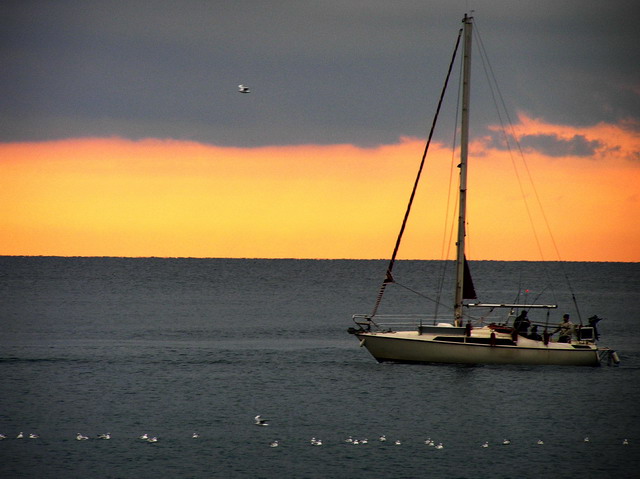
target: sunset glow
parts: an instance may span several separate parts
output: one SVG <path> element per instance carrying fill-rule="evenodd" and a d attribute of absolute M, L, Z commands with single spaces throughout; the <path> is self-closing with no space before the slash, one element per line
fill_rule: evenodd
<path fill-rule="evenodd" d="M 410 139 L 370 150 L 349 145 L 230 148 L 170 140 L 131 140 L 96 138 L 33 143 L 7 143 L 0 145 L 1 193 L 1 224 L 0 255 L 308 258 L 387 258 L 391 252 L 423 148 L 423 140 Z M 544 123 L 521 115 L 516 135 L 522 139 L 532 135 L 555 135 L 559 140 L 576 138 L 595 146 L 595 154 L 588 156 L 542 154 L 523 145 L 528 167 L 562 260 L 595 261 L 640 261 L 639 193 L 640 161 L 632 155 L 640 149 L 639 136 L 624 125 L 599 125 L 584 129 Z M 513 260 L 558 260 L 548 236 L 545 218 L 541 215 L 525 169 L 504 150 L 480 139 L 471 146 L 469 205 L 469 257 L 476 259 Z M 401 258 L 440 259 L 445 218 L 443 208 L 448 189 L 452 158 L 450 148 L 434 145 L 401 253 Z M 525 206 L 520 205 L 523 190 L 542 250 L 540 256 Z M 517 165 L 522 187 L 512 174 Z"/>

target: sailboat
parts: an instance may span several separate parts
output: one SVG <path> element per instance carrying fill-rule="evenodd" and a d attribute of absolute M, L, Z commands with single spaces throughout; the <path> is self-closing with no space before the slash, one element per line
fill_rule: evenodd
<path fill-rule="evenodd" d="M 595 325 L 601 318 L 592 315 L 587 325 L 568 323 L 564 336 L 555 340 L 549 321 L 549 312 L 557 308 L 557 304 L 537 304 L 508 302 L 492 303 L 478 302 L 465 255 L 465 240 L 469 120 L 471 48 L 473 24 L 473 17 L 464 15 L 455 50 L 463 37 L 462 88 L 458 210 L 453 316 L 447 320 L 419 318 L 407 325 L 408 315 L 378 315 L 378 309 L 387 285 L 394 283 L 393 266 L 420 177 L 418 174 L 392 258 L 389 264 L 372 313 L 352 315 L 356 326 L 348 329 L 378 362 L 474 364 L 556 365 L 577 366 L 597 366 L 605 359 L 616 364 L 620 361 L 615 351 L 597 345 L 598 333 Z M 530 322 L 526 313 L 533 310 L 546 310 L 547 321 L 540 324 L 544 329 L 543 334 L 529 333 Z M 467 312 L 479 308 L 487 308 L 491 311 L 504 311 L 500 321 L 493 321 L 487 325 L 483 318 L 479 325 L 474 315 Z M 420 168 L 421 172 L 433 133 L 432 127 Z M 452 59 L 445 83 L 445 90 L 454 61 Z M 444 94 L 444 89 L 436 113 L 436 119 Z M 516 310 L 522 313 L 515 319 Z"/>

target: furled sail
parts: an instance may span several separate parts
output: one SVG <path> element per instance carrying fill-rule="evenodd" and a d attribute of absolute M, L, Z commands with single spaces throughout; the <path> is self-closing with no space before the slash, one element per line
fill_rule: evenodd
<path fill-rule="evenodd" d="M 477 299 L 477 295 L 474 286 L 467 260 L 465 255 L 464 262 L 464 269 L 463 292 L 463 299 Z"/>

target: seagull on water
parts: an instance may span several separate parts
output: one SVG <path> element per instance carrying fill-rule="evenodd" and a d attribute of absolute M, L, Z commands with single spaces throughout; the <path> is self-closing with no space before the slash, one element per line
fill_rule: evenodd
<path fill-rule="evenodd" d="M 587 443 L 591 441 L 590 440 L 589 437 L 585 437 L 583 441 L 583 442 Z"/>
<path fill-rule="evenodd" d="M 23 439 L 24 437 L 24 436 L 23 432 L 19 432 L 19 434 L 15 437 L 18 439 Z"/>
<path fill-rule="evenodd" d="M 145 433 L 138 437 L 138 438 L 142 440 L 148 440 L 149 438 L 148 433 Z"/>
<path fill-rule="evenodd" d="M 192 438 L 198 438 L 200 437 L 198 433 L 196 432 L 195 431 L 192 435 Z"/>
<path fill-rule="evenodd" d="M 396 445 L 401 445 L 401 441 L 398 439 L 393 443 Z"/>
<path fill-rule="evenodd" d="M 511 441 L 510 440 L 505 438 L 502 443 L 504 445 L 510 445 L 511 443 Z"/>
<path fill-rule="evenodd" d="M 435 447 L 437 449 L 443 449 L 444 447 L 442 443 L 438 443 Z"/>
<path fill-rule="evenodd" d="M 312 437 L 310 441 L 311 445 L 318 446 L 322 446 L 322 442 L 321 440 L 314 437 Z"/>
<path fill-rule="evenodd" d="M 490 447 L 489 446 L 489 444 L 486 440 L 482 445 L 481 447 L 486 448 Z"/>
<path fill-rule="evenodd" d="M 239 85 L 238 86 L 238 91 L 241 93 L 245 93 L 243 94 L 249 93 L 251 92 L 249 88 L 250 87 L 245 86 L 241 84 Z"/>
<path fill-rule="evenodd" d="M 29 436 L 30 439 L 35 439 L 41 437 L 38 434 L 34 433 L 30 433 Z"/>
<path fill-rule="evenodd" d="M 77 433 L 76 438 L 76 440 L 80 441 L 84 440 L 88 440 L 89 438 L 89 437 L 84 435 L 80 433 Z"/>
<path fill-rule="evenodd" d="M 385 442 L 386 440 L 386 434 L 385 436 L 384 434 L 380 436 L 379 439 L 380 442 Z"/>
<path fill-rule="evenodd" d="M 110 433 L 107 432 L 106 434 L 100 434 L 96 437 L 99 439 L 107 440 L 111 439 L 111 437 Z"/>
<path fill-rule="evenodd" d="M 4 434 L 0 434 L 0 440 L 3 440 L 7 438 L 8 437 Z"/>
<path fill-rule="evenodd" d="M 544 444 L 543 440 L 539 439 L 537 442 L 538 445 L 544 445 Z"/>
<path fill-rule="evenodd" d="M 275 440 L 269 443 L 270 448 L 271 447 L 274 448 L 279 446 L 279 441 L 277 440 Z"/>
<path fill-rule="evenodd" d="M 147 442 L 153 443 L 158 442 L 158 438 L 155 436 L 149 438 L 148 437 Z"/>
<path fill-rule="evenodd" d="M 256 415 L 254 419 L 255 423 L 255 425 L 260 426 L 268 426 L 268 422 L 266 419 L 262 419 L 260 415 Z"/>
<path fill-rule="evenodd" d="M 622 444 L 625 445 L 629 445 L 629 443 L 628 439 L 624 439 Z"/>
<path fill-rule="evenodd" d="M 350 436 L 343 442 L 348 443 L 353 443 L 354 441 L 352 437 L 353 436 Z"/>

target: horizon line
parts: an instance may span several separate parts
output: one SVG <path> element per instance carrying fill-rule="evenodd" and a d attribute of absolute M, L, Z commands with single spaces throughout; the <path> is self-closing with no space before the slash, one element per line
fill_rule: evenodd
<path fill-rule="evenodd" d="M 217 257 L 179 256 L 121 256 L 99 255 L 81 256 L 83 255 L 18 255 L 0 254 L 0 258 L 47 258 L 70 259 L 175 259 L 198 260 L 266 260 L 315 261 L 389 261 L 389 258 L 327 258 L 285 257 Z M 525 259 L 511 260 L 487 259 L 466 259 L 471 262 L 513 262 L 558 263 L 609 263 L 632 264 L 640 263 L 640 261 L 617 261 L 595 260 L 529 260 Z M 455 259 L 434 259 L 412 258 L 402 258 L 395 261 L 450 261 L 454 263 Z"/>

